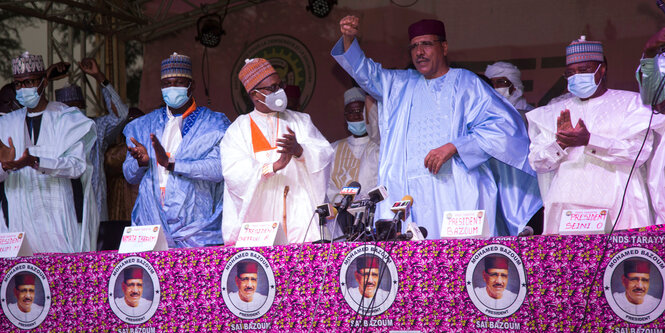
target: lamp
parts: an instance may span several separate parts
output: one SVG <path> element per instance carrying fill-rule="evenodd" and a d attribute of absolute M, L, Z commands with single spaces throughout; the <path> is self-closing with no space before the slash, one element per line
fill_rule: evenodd
<path fill-rule="evenodd" d="M 221 36 L 225 34 L 225 32 L 222 28 L 222 19 L 220 15 L 216 14 L 210 14 L 202 16 L 198 19 L 197 24 L 197 30 L 198 34 L 195 39 L 201 43 L 204 47 L 213 48 L 218 46 L 221 40 Z"/>
<path fill-rule="evenodd" d="M 338 2 L 335 0 L 308 0 L 308 6 L 305 8 L 309 11 L 311 11 L 314 16 L 321 18 L 325 17 L 331 12 L 332 8 Z"/>

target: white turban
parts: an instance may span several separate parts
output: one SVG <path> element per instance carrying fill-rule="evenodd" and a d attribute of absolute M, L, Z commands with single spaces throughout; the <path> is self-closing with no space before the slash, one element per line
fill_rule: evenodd
<path fill-rule="evenodd" d="M 506 77 L 520 93 L 523 92 L 524 87 L 522 82 L 520 78 L 521 76 L 520 70 L 512 64 L 505 62 L 497 62 L 486 67 L 485 76 L 491 79 L 498 77 Z"/>
<path fill-rule="evenodd" d="M 344 104 L 345 106 L 353 102 L 355 102 L 360 101 L 364 103 L 365 101 L 365 92 L 361 89 L 357 87 L 355 87 L 348 90 L 344 93 Z"/>

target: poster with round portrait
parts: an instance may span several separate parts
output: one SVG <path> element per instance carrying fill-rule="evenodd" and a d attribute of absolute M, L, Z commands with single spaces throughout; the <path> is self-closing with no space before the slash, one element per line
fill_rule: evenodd
<path fill-rule="evenodd" d="M 223 272 L 221 281 L 222 297 L 227 308 L 236 316 L 243 319 L 256 319 L 261 317 L 269 311 L 273 304 L 276 290 L 274 274 L 269 262 L 258 252 L 250 250 L 237 252 L 227 263 Z"/>
<path fill-rule="evenodd" d="M 605 298 L 616 315 L 628 322 L 636 324 L 647 324 L 660 317 L 665 309 L 665 303 L 663 299 L 664 288 L 663 277 L 665 273 L 665 263 L 661 257 L 648 249 L 633 247 L 624 250 L 613 256 L 606 268 L 603 282 Z"/>
<path fill-rule="evenodd" d="M 475 252 L 467 266 L 466 275 L 466 286 L 469 296 L 476 308 L 489 317 L 500 318 L 509 316 L 517 311 L 523 303 L 527 293 L 527 282 L 523 263 L 518 254 L 508 247 L 500 244 L 492 244 L 484 247 Z"/>
<path fill-rule="evenodd" d="M 391 307 L 396 297 L 398 289 L 398 279 L 397 268 L 394 262 L 387 252 L 381 248 L 374 245 L 362 245 L 351 250 L 345 258 L 340 270 L 340 290 L 347 304 L 355 311 L 364 316 L 374 316 L 382 314 Z"/>
<path fill-rule="evenodd" d="M 51 305 L 51 294 L 48 281 L 43 271 L 38 267 L 31 264 L 23 263 L 13 266 L 3 278 L 0 290 L 3 312 L 7 319 L 18 328 L 27 330 L 36 328 L 42 323 L 47 316 Z"/>
<path fill-rule="evenodd" d="M 114 267 L 113 271 L 108 284 L 109 305 L 116 316 L 126 323 L 131 324 L 139 324 L 147 322 L 155 313 L 159 305 L 161 293 L 159 283 L 159 279 L 153 266 L 146 260 L 140 257 L 129 257 L 124 259 Z"/>

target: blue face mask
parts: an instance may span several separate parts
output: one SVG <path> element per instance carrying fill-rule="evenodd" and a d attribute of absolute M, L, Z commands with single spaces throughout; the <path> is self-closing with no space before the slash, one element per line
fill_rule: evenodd
<path fill-rule="evenodd" d="M 37 87 L 26 88 L 22 88 L 16 91 L 16 100 L 22 105 L 26 107 L 31 109 L 36 107 L 41 99 L 41 95 L 39 94 L 38 90 L 42 83 L 40 81 L 40 85 Z"/>
<path fill-rule="evenodd" d="M 353 122 L 347 121 L 347 127 L 348 129 L 353 135 L 358 136 L 362 136 L 366 134 L 367 133 L 366 128 L 366 124 L 364 120 L 360 121 Z"/>
<path fill-rule="evenodd" d="M 182 107 L 189 99 L 188 91 L 189 87 L 169 87 L 161 89 L 162 95 L 164 101 L 168 107 L 172 109 L 176 109 Z"/>
<path fill-rule="evenodd" d="M 588 98 L 593 95 L 596 91 L 599 85 L 595 83 L 595 75 L 599 69 L 600 64 L 594 73 L 579 73 L 572 76 L 568 78 L 568 89 L 571 93 L 580 98 Z"/>

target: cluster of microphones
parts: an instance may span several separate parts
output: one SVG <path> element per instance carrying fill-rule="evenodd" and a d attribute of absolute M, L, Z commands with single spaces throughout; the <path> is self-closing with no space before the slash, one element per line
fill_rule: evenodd
<path fill-rule="evenodd" d="M 374 220 L 376 205 L 387 198 L 388 194 L 385 186 L 379 186 L 368 192 L 368 198 L 354 201 L 355 196 L 360 192 L 361 186 L 357 181 L 352 181 L 340 191 L 342 198 L 337 208 L 329 203 L 318 206 L 316 212 L 319 216 L 319 221 L 321 226 L 325 225 L 328 219 L 335 219 L 343 234 L 334 240 L 357 241 L 395 241 L 422 240 L 427 237 L 427 230 L 412 223 L 408 223 L 406 232 L 402 233 L 402 223 L 409 218 L 413 201 L 412 196 L 406 195 L 400 201 L 396 201 L 390 209 L 395 214 L 391 220 Z"/>

